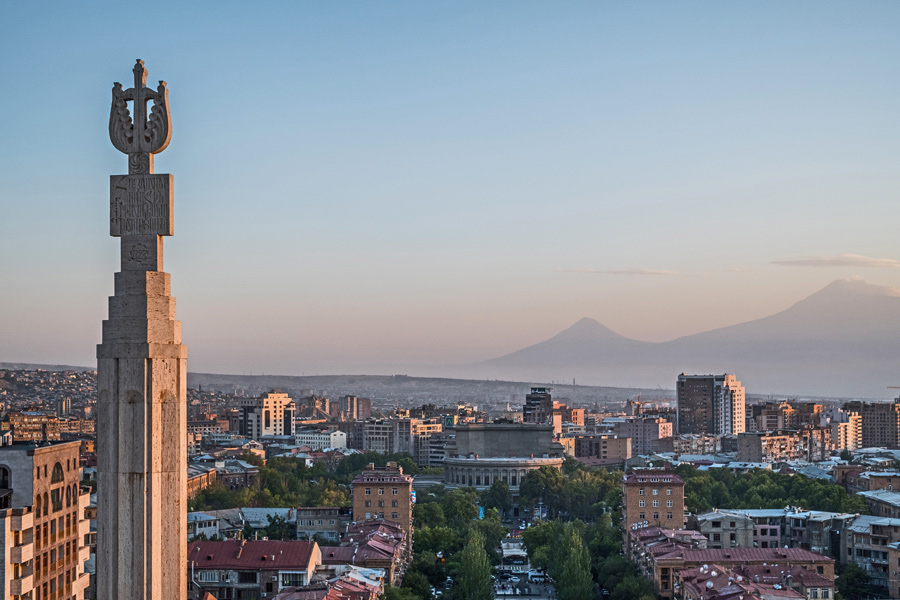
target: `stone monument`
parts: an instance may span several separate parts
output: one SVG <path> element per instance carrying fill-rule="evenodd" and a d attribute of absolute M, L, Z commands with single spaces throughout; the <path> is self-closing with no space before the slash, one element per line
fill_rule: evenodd
<path fill-rule="evenodd" d="M 175 301 L 170 294 L 170 276 L 163 271 L 163 236 L 173 236 L 173 176 L 153 173 L 153 155 L 166 149 L 171 135 L 167 84 L 161 81 L 155 91 L 146 87 L 147 72 L 139 59 L 134 68 L 134 88 L 124 89 L 120 83 L 114 83 L 109 126 L 110 139 L 117 149 L 128 155 L 128 175 L 113 175 L 110 179 L 110 234 L 121 242 L 121 271 L 115 274 L 114 295 L 109 298 L 109 319 L 103 322 L 101 343 L 98 347 L 98 483 L 97 600 L 184 600 L 186 596 L 186 347 L 181 344 L 181 324 L 175 318 Z"/>

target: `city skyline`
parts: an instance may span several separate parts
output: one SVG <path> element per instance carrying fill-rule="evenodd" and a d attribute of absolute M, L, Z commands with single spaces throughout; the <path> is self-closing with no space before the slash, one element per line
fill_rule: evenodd
<path fill-rule="evenodd" d="M 774 314 L 836 280 L 856 275 L 879 285 L 900 286 L 892 200 L 900 186 L 897 119 L 891 101 L 897 94 L 895 25 L 900 6 L 807 3 L 742 6 L 465 3 L 450 8 L 386 3 L 321 7 L 284 5 L 258 12 L 232 2 L 210 9 L 161 4 L 137 27 L 128 8 L 112 7 L 94 13 L 59 3 L 50 17 L 28 4 L 8 6 L 11 27 L 0 46 L 11 59 L 0 66 L 6 89 L 0 100 L 5 119 L 0 171 L 9 188 L 0 203 L 7 225 L 1 238 L 0 361 L 91 365 L 119 251 L 106 234 L 108 175 L 124 173 L 127 165 L 106 139 L 110 80 L 123 80 L 135 58 L 145 59 L 151 85 L 162 77 L 170 84 L 175 145 L 157 160 L 156 171 L 176 175 L 180 222 L 166 256 L 193 371 L 311 374 L 481 361 L 546 339 L 587 316 L 634 340 L 660 341 Z"/>

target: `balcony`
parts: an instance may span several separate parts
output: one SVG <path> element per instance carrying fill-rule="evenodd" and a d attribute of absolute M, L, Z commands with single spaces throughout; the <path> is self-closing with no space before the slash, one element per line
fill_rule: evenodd
<path fill-rule="evenodd" d="M 82 573 L 72 582 L 72 593 L 75 595 L 80 596 L 83 591 L 88 587 L 89 583 L 89 573 Z"/>
<path fill-rule="evenodd" d="M 87 561 L 90 556 L 90 547 L 88 546 L 78 547 L 78 563 L 82 564 Z"/>
<path fill-rule="evenodd" d="M 79 544 L 84 543 L 84 538 L 90 531 L 90 521 L 86 520 L 79 521 L 77 531 L 79 539 Z"/>
<path fill-rule="evenodd" d="M 33 513 L 29 512 L 22 514 L 14 514 L 10 516 L 10 529 L 13 531 L 25 531 L 33 528 Z"/>
<path fill-rule="evenodd" d="M 34 544 L 24 544 L 26 545 L 17 546 L 10 548 L 9 557 L 10 562 L 14 564 L 21 564 L 33 559 L 34 555 Z"/>
<path fill-rule="evenodd" d="M 32 592 L 34 588 L 33 583 L 33 574 L 29 574 L 24 576 L 10 580 L 10 586 L 9 591 L 12 596 L 21 596 Z"/>

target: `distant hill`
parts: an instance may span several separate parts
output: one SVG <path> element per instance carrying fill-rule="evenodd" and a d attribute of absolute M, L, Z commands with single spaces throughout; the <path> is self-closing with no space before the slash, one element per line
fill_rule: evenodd
<path fill-rule="evenodd" d="M 450 369 L 456 376 L 548 380 L 577 379 L 580 384 L 597 385 L 673 387 L 677 373 L 736 373 L 750 392 L 843 397 L 889 398 L 888 385 L 900 384 L 900 291 L 855 280 L 836 281 L 778 314 L 661 343 L 640 342 L 621 336 L 594 320 L 585 318 L 548 340 L 494 359 Z"/>

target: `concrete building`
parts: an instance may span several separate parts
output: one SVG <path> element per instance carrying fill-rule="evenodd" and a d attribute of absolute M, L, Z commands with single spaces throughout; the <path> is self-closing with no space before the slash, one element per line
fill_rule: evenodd
<path fill-rule="evenodd" d="M 666 529 L 682 529 L 685 523 L 684 490 L 684 481 L 678 476 L 668 470 L 648 469 L 627 472 L 623 479 L 623 527 L 627 535 L 630 530 L 656 526 Z"/>
<path fill-rule="evenodd" d="M 746 421 L 744 388 L 734 375 L 687 375 L 683 373 L 678 376 L 676 384 L 677 404 L 677 433 L 682 434 L 706 434 L 721 435 L 738 434 L 745 431 Z"/>
<path fill-rule="evenodd" d="M 82 599 L 90 581 L 84 567 L 90 551 L 86 544 L 90 526 L 86 512 L 89 502 L 89 491 L 80 489 L 79 442 L 65 442 L 50 445 L 34 446 L 27 444 L 17 444 L 0 447 L 0 499 L 3 509 L 0 513 L 0 536 L 5 558 L 0 581 L 4 586 L 2 597 L 23 600 Z"/>
<path fill-rule="evenodd" d="M 472 424 L 455 427 L 455 437 L 448 441 L 444 466 L 444 482 L 448 488 L 473 487 L 479 490 L 487 489 L 495 481 L 502 480 L 508 484 L 517 504 L 521 481 L 529 471 L 545 466 L 561 469 L 564 461 L 563 446 L 553 441 L 553 426 L 523 422 L 522 424 Z M 518 514 L 516 506 L 513 514 Z"/>
<path fill-rule="evenodd" d="M 238 433 L 254 440 L 258 440 L 264 436 L 282 435 L 293 436 L 295 432 L 295 421 L 296 403 L 285 393 L 273 392 L 259 398 L 247 398 L 239 400 L 240 418 L 238 422 Z"/>
<path fill-rule="evenodd" d="M 604 434 L 596 435 L 580 435 L 571 437 L 573 444 L 573 457 L 580 459 L 589 459 L 590 464 L 599 466 L 604 465 L 622 465 L 632 457 L 632 438 L 614 435 Z"/>
<path fill-rule="evenodd" d="M 303 446 L 307 446 L 314 450 L 319 450 L 327 448 L 334 449 L 343 448 L 347 448 L 347 433 L 334 428 L 324 430 L 302 429 L 296 431 L 294 438 L 295 444 Z"/>
<path fill-rule="evenodd" d="M 410 534 L 412 530 L 412 476 L 403 473 L 402 467 L 391 461 L 384 467 L 377 467 L 371 463 L 352 482 L 353 521 L 359 521 L 381 519 L 397 523 L 405 533 Z"/>
<path fill-rule="evenodd" d="M 750 517 L 736 512 L 725 510 L 721 510 L 688 517 L 687 528 L 698 531 L 706 537 L 708 541 L 707 548 L 730 548 L 735 547 L 754 548 L 755 523 Z"/>
<path fill-rule="evenodd" d="M 296 512 L 297 538 L 313 540 L 316 536 L 336 542 L 340 541 L 342 534 L 346 532 L 348 526 L 352 520 L 352 508 L 342 507 L 298 507 Z"/>
<path fill-rule="evenodd" d="M 876 447 L 894 449 L 900 448 L 900 397 L 892 402 L 869 402 L 855 401 L 846 403 L 843 408 L 846 413 L 851 414 L 855 413 L 861 417 L 860 426 L 861 447 Z"/>
<path fill-rule="evenodd" d="M 661 439 L 670 438 L 673 434 L 673 424 L 665 419 L 656 417 L 627 417 L 613 424 L 613 433 L 621 437 L 631 438 L 631 452 L 636 455 L 645 455 L 654 452 L 654 445 Z"/>
<path fill-rule="evenodd" d="M 856 413 L 847 414 L 847 421 L 843 422 L 831 422 L 832 434 L 832 442 L 835 450 L 846 450 L 853 452 L 862 447 L 862 417 Z"/>

